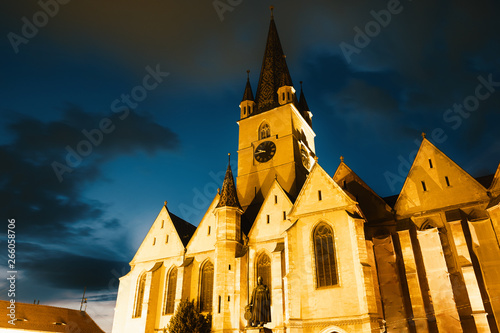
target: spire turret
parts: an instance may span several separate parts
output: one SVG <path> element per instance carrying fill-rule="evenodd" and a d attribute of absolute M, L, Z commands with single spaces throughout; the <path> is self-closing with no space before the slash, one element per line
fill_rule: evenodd
<path fill-rule="evenodd" d="M 253 94 L 249 79 L 249 70 L 247 70 L 247 80 L 245 90 L 243 96 L 242 101 L 240 104 L 240 118 L 242 119 L 247 117 L 254 113 L 255 109 L 255 103 Z"/>
<path fill-rule="evenodd" d="M 254 98 L 252 90 L 249 79 L 249 74 L 250 70 L 247 70 L 247 80 L 245 89 L 242 101 L 248 101 L 246 100 L 254 101 Z"/>
<path fill-rule="evenodd" d="M 302 81 L 300 81 L 301 89 L 301 91 L 298 104 L 298 109 L 301 114 L 310 126 L 312 127 L 312 113 L 311 113 L 304 95 L 302 84 Z"/>
<path fill-rule="evenodd" d="M 229 155 L 229 161 L 225 176 L 222 187 L 220 195 L 220 199 L 216 208 L 225 207 L 232 207 L 241 208 L 238 198 L 235 184 L 230 164 L 230 153 Z"/>

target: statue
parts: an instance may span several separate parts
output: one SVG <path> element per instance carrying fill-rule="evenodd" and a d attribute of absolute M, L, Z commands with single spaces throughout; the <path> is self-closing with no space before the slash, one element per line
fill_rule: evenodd
<path fill-rule="evenodd" d="M 251 318 L 249 321 L 250 326 L 257 327 L 263 327 L 264 324 L 271 321 L 270 300 L 270 295 L 269 290 L 267 286 L 263 284 L 263 280 L 260 275 L 257 280 L 258 282 L 252 293 L 251 300 L 249 305 L 251 308 Z"/>

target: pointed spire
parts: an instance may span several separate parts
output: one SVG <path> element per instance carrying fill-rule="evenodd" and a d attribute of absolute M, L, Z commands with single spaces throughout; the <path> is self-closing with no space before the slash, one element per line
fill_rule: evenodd
<path fill-rule="evenodd" d="M 254 98 L 252 90 L 249 79 L 249 74 L 250 70 L 247 70 L 247 80 L 245 89 L 242 101 L 251 100 L 249 101 L 254 101 Z"/>
<path fill-rule="evenodd" d="M 301 91 L 299 99 L 298 108 L 301 113 L 307 111 L 309 111 L 309 108 L 305 98 L 304 91 L 303 93 L 302 81 L 300 81 Z"/>
<path fill-rule="evenodd" d="M 229 158 L 228 166 L 227 168 L 220 195 L 220 199 L 218 203 L 217 208 L 224 207 L 232 207 L 241 208 L 238 198 L 236 189 L 232 172 L 230 164 L 230 154 L 228 154 Z"/>
<path fill-rule="evenodd" d="M 312 127 L 312 122 L 310 110 L 307 103 L 303 90 L 302 83 L 302 81 L 300 81 L 301 91 L 298 104 L 298 109 L 301 114 L 309 125 Z"/>
<path fill-rule="evenodd" d="M 283 81 L 292 87 L 292 82 L 286 62 L 283 51 L 274 20 L 274 15 L 271 13 L 271 18 L 266 46 L 263 59 L 259 81 L 256 93 L 256 100 L 258 112 L 263 112 L 279 106 L 279 104 L 277 92 L 281 85 L 279 84 Z"/>

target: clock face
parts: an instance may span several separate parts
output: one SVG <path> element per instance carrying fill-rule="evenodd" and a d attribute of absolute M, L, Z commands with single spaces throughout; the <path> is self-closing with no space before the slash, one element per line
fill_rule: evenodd
<path fill-rule="evenodd" d="M 303 148 L 301 148 L 301 156 L 302 162 L 305 168 L 308 169 L 309 169 L 310 165 L 309 155 L 307 151 Z"/>
<path fill-rule="evenodd" d="M 271 141 L 265 141 L 260 144 L 259 144 L 255 150 L 254 155 L 255 159 L 259 162 L 262 163 L 266 162 L 273 158 L 276 152 L 276 145 Z"/>

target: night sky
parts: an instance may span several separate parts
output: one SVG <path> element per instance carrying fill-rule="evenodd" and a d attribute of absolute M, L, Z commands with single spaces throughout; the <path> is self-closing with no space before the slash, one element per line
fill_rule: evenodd
<path fill-rule="evenodd" d="M 4 221 L 1 244 L 6 244 L 7 219 L 16 218 L 17 301 L 79 308 L 79 299 L 86 285 L 89 299 L 88 312 L 105 330 L 110 331 L 119 277 L 127 273 L 129 263 L 166 199 L 171 212 L 197 225 L 222 182 L 227 163 L 227 152 L 232 153 L 232 169 L 236 171 L 239 107 L 246 81 L 247 68 L 255 94 L 269 25 L 271 3 L 274 7 L 275 20 L 295 88 L 300 92 L 300 80 L 313 118 L 319 164 L 332 176 L 341 157 L 380 197 L 399 193 L 424 131 L 435 145 L 474 177 L 493 174 L 500 161 L 500 3 L 496 1 L 316 1 L 310 2 L 229 0 L 179 1 L 155 0 L 133 1 L 4 0 L 0 6 L 0 134 L 0 215 Z M 1 245 L 0 299 L 7 299 L 6 266 L 6 245 Z"/>

